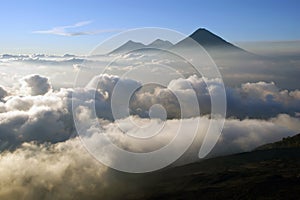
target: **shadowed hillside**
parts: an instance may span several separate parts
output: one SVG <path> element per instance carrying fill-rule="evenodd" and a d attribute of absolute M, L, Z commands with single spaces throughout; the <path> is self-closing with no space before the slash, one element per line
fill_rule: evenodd
<path fill-rule="evenodd" d="M 283 138 L 282 140 L 274 143 L 266 144 L 255 149 L 257 150 L 261 150 L 274 149 L 291 148 L 300 148 L 300 134 L 298 134 L 292 137 Z"/>
<path fill-rule="evenodd" d="M 121 179 L 125 182 L 129 182 L 133 183 L 130 187 L 126 188 L 123 198 L 128 199 L 221 199 L 277 199 L 298 199 L 300 188 L 300 148 L 281 148 L 279 149 L 271 149 L 249 152 L 226 156 L 208 159 L 192 164 L 166 169 L 156 172 L 145 174 L 121 174 Z M 294 139 L 299 139 L 299 135 L 284 140 L 292 141 Z"/>

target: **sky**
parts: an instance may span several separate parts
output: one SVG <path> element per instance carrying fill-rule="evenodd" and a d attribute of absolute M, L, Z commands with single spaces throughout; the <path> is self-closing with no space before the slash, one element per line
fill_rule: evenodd
<path fill-rule="evenodd" d="M 173 29 L 188 35 L 197 29 L 203 27 L 231 42 L 242 41 L 271 41 L 300 40 L 299 12 L 300 2 L 296 0 L 278 1 L 267 0 L 263 1 L 257 0 L 240 1 L 236 0 L 220 1 L 215 0 L 209 1 L 197 1 L 192 0 L 184 1 L 159 0 L 147 1 L 96 1 L 92 0 L 78 1 L 55 0 L 35 1 L 31 0 L 25 1 L 10 0 L 1 2 L 0 22 L 1 26 L 0 39 L 1 46 L 0 53 L 13 53 L 17 54 L 32 53 L 61 54 L 69 53 L 86 54 L 105 39 L 122 31 L 134 28 L 151 27 L 159 27 Z"/>

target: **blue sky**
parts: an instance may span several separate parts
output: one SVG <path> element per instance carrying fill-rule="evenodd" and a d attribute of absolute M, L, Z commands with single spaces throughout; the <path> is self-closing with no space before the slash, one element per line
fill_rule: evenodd
<path fill-rule="evenodd" d="M 0 40 L 1 46 L 0 53 L 43 53 L 56 54 L 73 53 L 86 54 L 100 42 L 121 30 L 144 27 L 160 27 L 173 29 L 188 35 L 198 28 L 204 27 L 231 42 L 240 41 L 255 41 L 300 40 L 300 28 L 299 24 L 300 18 L 300 1 L 285 0 L 247 0 L 243 1 L 239 0 L 233 0 L 189 1 L 153 0 L 149 1 L 143 0 L 138 1 L 134 0 L 128 1 L 93 1 L 91 0 L 79 1 L 52 0 L 38 1 L 29 0 L 25 1 L 2 1 L 1 6 L 0 21 L 1 25 Z M 86 21 L 85 25 L 66 29 L 66 31 L 85 32 L 92 32 L 97 34 L 75 36 L 61 35 L 57 35 L 49 33 L 50 30 L 56 27 L 76 25 L 76 23 Z M 44 33 L 38 33 L 34 31 L 44 31 Z"/>

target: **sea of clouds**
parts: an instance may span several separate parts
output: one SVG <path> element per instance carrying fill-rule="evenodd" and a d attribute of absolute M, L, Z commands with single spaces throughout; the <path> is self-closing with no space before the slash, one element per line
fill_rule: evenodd
<path fill-rule="evenodd" d="M 110 169 L 96 161 L 84 148 L 75 128 L 73 114 L 78 114 L 79 120 L 91 120 L 90 107 L 94 105 L 98 122 L 101 124 L 101 129 L 91 128 L 88 133 L 89 137 L 99 134 L 107 134 L 113 142 L 124 149 L 135 152 L 148 152 L 162 147 L 170 142 L 176 132 L 179 123 L 192 124 L 199 123 L 198 136 L 192 145 L 176 164 L 182 164 L 195 161 L 210 119 L 210 93 L 218 92 L 221 86 L 220 79 L 207 79 L 194 75 L 172 79 L 166 87 L 152 85 L 150 89 L 143 88 L 140 81 L 114 75 L 104 74 L 95 76 L 89 83 L 97 87 L 71 87 L 70 83 L 79 69 L 86 66 L 81 64 L 83 58 L 75 58 L 70 55 L 62 57 L 54 57 L 42 55 L 28 56 L 20 56 L 2 55 L 1 64 L 4 68 L 0 91 L 0 199 L 59 199 L 105 198 L 107 194 L 112 196 L 112 186 L 119 187 L 126 183 L 117 183 L 109 177 Z M 214 156 L 249 151 L 260 145 L 299 133 L 300 127 L 300 91 L 296 89 L 283 89 L 274 82 L 270 81 L 260 81 L 252 82 L 244 81 L 244 83 L 226 87 L 227 111 L 227 116 L 222 134 L 210 155 Z M 125 87 L 136 87 L 140 89 L 135 92 L 129 102 L 130 116 L 114 118 L 111 108 L 111 99 L 114 88 L 117 83 Z M 129 118 L 137 124 L 145 124 L 154 122 L 148 132 L 157 131 L 161 124 L 165 125 L 159 135 L 150 142 L 138 142 L 126 139 L 126 133 L 133 133 L 139 130 L 127 122 Z M 155 103 L 163 106 L 167 114 L 166 118 L 155 118 L 149 119 L 149 110 Z M 200 116 L 196 114 L 189 101 L 195 94 L 199 102 Z M 185 115 L 181 116 L 180 104 L 175 96 L 185 97 Z M 17 75 L 12 76 L 13 71 L 9 67 L 16 65 L 15 70 L 22 69 Z M 81 106 L 76 109 L 77 113 L 73 113 L 72 102 Z M 99 59 L 88 63 L 107 62 Z M 119 129 L 120 124 L 127 129 Z M 25 70 L 27 62 L 29 70 Z M 70 72 L 69 77 L 64 74 Z"/>

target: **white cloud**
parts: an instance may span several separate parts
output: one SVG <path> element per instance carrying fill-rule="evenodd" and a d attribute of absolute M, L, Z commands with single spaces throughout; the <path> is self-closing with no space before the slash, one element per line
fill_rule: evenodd
<path fill-rule="evenodd" d="M 115 173 L 99 163 L 87 153 L 78 137 L 73 139 L 55 144 L 37 144 L 33 142 L 28 143 L 24 143 L 14 151 L 8 152 L 2 152 L 0 155 L 0 199 L 63 199 L 103 199 L 108 195 L 117 199 L 121 198 L 123 194 L 129 193 L 131 189 L 128 184 L 137 184 L 134 188 L 138 188 L 138 182 L 130 182 L 119 174 L 117 176 L 110 173 Z M 269 120 L 242 120 L 230 119 L 226 121 L 225 127 L 222 136 L 213 151 L 213 155 L 233 153 L 251 150 L 257 146 L 266 143 L 274 141 L 293 134 L 294 132 L 282 124 L 283 118 L 288 119 L 294 122 L 295 129 L 299 129 L 300 120 L 286 116 L 279 116 L 275 119 Z M 180 122 L 177 120 L 168 120 L 165 125 L 165 129 L 162 134 L 150 143 L 143 141 L 139 142 L 126 140 L 116 123 L 110 122 L 104 125 L 104 130 L 108 133 L 115 144 L 129 150 L 140 152 L 147 152 L 165 145 L 174 135 Z M 209 119 L 203 116 L 200 121 L 200 136 L 182 158 L 175 163 L 180 164 L 197 160 L 197 156 L 202 139 Z M 192 126 L 197 120 L 195 119 L 183 119 Z M 156 125 L 146 131 L 150 132 L 162 123 L 159 119 Z M 134 118 L 136 120 L 147 124 L 148 119 Z M 129 126 L 127 130 L 133 132 L 138 129 Z M 95 135 L 98 129 L 93 129 Z M 120 123 L 125 120 L 119 120 Z"/>
<path fill-rule="evenodd" d="M 35 31 L 32 33 L 43 34 L 49 34 L 65 36 L 72 36 L 89 35 L 93 35 L 103 33 L 111 32 L 115 32 L 122 31 L 119 29 L 108 29 L 89 31 L 68 31 L 69 29 L 73 29 L 81 27 L 88 25 L 92 23 L 92 21 L 82 21 L 72 25 L 63 26 L 55 27 L 54 28 L 47 30 L 43 30 Z"/>
<path fill-rule="evenodd" d="M 127 116 L 125 114 L 116 118 L 113 117 L 111 109 L 111 101 L 112 92 L 117 83 L 126 88 L 127 87 L 139 88 L 142 85 L 138 82 L 130 79 L 122 79 L 117 76 L 105 75 L 97 76 L 90 82 L 90 88 L 62 89 L 55 91 L 50 90 L 52 87 L 47 78 L 37 75 L 22 78 L 21 90 L 30 96 L 19 96 L 17 94 L 5 97 L 3 102 L 0 102 L 0 131 L 1 149 L 10 148 L 14 148 L 26 141 L 50 142 L 54 143 L 67 140 L 75 135 L 74 123 L 72 117 L 72 102 L 83 107 L 81 109 L 91 109 L 95 105 L 97 117 L 102 119 L 111 121 L 120 119 Z M 273 122 L 278 122 L 277 115 L 281 123 L 295 130 L 295 122 L 298 118 L 291 118 L 296 111 L 299 104 L 297 97 L 297 91 L 281 91 L 275 87 L 274 83 L 261 83 L 256 84 L 246 84 L 247 88 L 233 89 L 227 90 L 233 92 L 228 94 L 229 100 L 229 108 L 230 116 L 251 116 L 251 112 L 255 111 L 258 118 L 263 118 L 263 116 L 271 116 Z M 139 90 L 131 100 L 131 113 L 141 117 L 149 118 L 149 108 L 155 104 L 161 104 L 167 112 L 169 119 L 180 118 L 180 108 L 177 100 L 173 93 L 183 96 L 186 112 L 185 118 L 198 116 L 195 112 L 195 107 L 189 101 L 190 95 L 196 95 L 200 102 L 200 107 L 207 108 L 210 103 L 209 95 L 208 91 L 213 91 L 218 88 L 219 80 L 206 80 L 207 84 L 200 78 L 193 76 L 186 79 L 181 79 L 173 80 L 168 86 L 173 89 L 163 88 L 156 88 L 151 91 L 147 91 Z M 271 90 L 275 102 L 266 101 L 267 96 L 270 95 Z M 84 118 L 88 119 L 88 112 L 81 112 Z M 274 108 L 274 105 L 281 109 L 267 110 L 270 108 Z M 192 91 L 187 85 L 192 86 L 196 91 Z M 281 114 L 286 110 L 287 114 Z M 289 114 L 290 109 L 293 113 Z M 202 114 L 204 109 L 201 109 Z"/>
<path fill-rule="evenodd" d="M 48 78 L 40 76 L 41 75 L 30 75 L 25 77 L 20 81 L 21 83 L 21 90 L 22 94 L 24 91 L 25 95 L 34 95 L 32 96 L 39 95 L 43 95 L 50 91 L 51 90 L 51 86 L 49 82 Z"/>
<path fill-rule="evenodd" d="M 109 182 L 104 176 L 108 168 L 96 162 L 85 150 L 78 139 L 74 139 L 65 142 L 53 145 L 48 144 L 40 145 L 32 143 L 25 143 L 14 152 L 5 152 L 0 154 L 0 199 L 43 199 L 47 200 L 54 199 L 81 199 L 104 198 L 105 194 L 105 190 Z"/>
<path fill-rule="evenodd" d="M 109 75 L 98 76 L 91 82 L 91 86 L 97 86 L 97 92 L 91 88 L 61 89 L 57 91 L 53 90 L 48 91 L 41 88 L 52 88 L 47 78 L 39 76 L 30 81 L 30 93 L 32 88 L 42 95 L 35 95 L 23 96 L 8 94 L 3 95 L 4 99 L 0 104 L 0 147 L 1 151 L 0 158 L 0 199 L 77 199 L 105 198 L 107 187 L 111 187 L 114 195 L 122 195 L 122 184 L 128 184 L 119 179 L 112 183 L 107 174 L 107 168 L 98 164 L 87 154 L 75 133 L 72 115 L 72 99 L 80 105 L 78 114 L 80 120 L 86 124 L 92 118 L 90 107 L 93 101 L 99 111 L 98 116 L 105 119 L 98 119 L 101 125 L 101 130 L 96 126 L 86 127 L 91 141 L 97 144 L 97 135 L 106 133 L 114 143 L 124 149 L 136 152 L 149 152 L 162 147 L 169 143 L 175 135 L 182 121 L 178 119 L 169 119 L 165 120 L 142 118 L 131 115 L 130 120 L 141 126 L 150 125 L 142 133 L 136 125 L 128 123 L 128 118 L 118 119 L 114 121 L 104 120 L 110 119 L 109 102 L 115 84 L 119 81 L 124 86 L 131 85 L 136 87 L 140 86 L 140 82 Z M 299 133 L 300 127 L 300 118 L 285 114 L 277 114 L 268 119 L 227 119 L 221 137 L 209 156 L 215 156 L 252 150 L 260 145 Z M 279 103 L 290 105 L 298 98 L 298 91 L 281 91 L 272 83 L 247 84 L 238 89 L 234 89 L 231 98 L 235 97 L 236 104 L 247 105 L 257 99 L 266 103 L 269 95 L 273 95 L 275 100 Z M 198 152 L 209 123 L 209 118 L 204 116 L 199 118 L 188 118 L 182 119 L 185 125 L 185 133 L 189 134 L 193 126 L 199 121 L 198 136 L 193 144 L 180 160 L 174 164 L 182 164 L 198 160 Z M 189 85 L 197 89 L 197 97 L 202 99 L 208 95 L 208 91 L 214 91 L 218 85 L 218 80 L 208 80 L 208 90 L 202 79 L 193 76 L 186 79 L 173 80 L 169 85 L 175 91 L 188 96 L 190 91 Z M 168 100 L 168 106 L 172 105 L 172 95 L 164 88 L 158 88 L 151 93 L 140 93 L 137 97 L 141 98 L 145 105 L 150 105 L 156 102 Z M 127 134 L 136 135 L 152 135 L 157 131 L 158 135 L 152 137 L 150 141 L 133 139 L 128 139 Z M 105 156 L 115 161 L 120 160 L 105 153 Z M 117 181 L 118 185 L 117 193 L 113 186 Z M 92 95 L 96 93 L 95 100 L 91 99 Z M 236 101 L 244 99 L 245 104 Z M 100 148 L 105 148 L 105 144 L 101 144 Z M 162 98 L 155 99 L 155 95 Z M 258 106 L 254 104 L 250 106 Z"/>
<path fill-rule="evenodd" d="M 289 90 L 280 90 L 274 82 L 265 82 L 261 81 L 254 83 L 246 83 L 242 84 L 240 88 L 227 88 L 226 91 L 228 106 L 227 113 L 229 116 L 233 116 L 241 118 L 249 117 L 254 118 L 268 118 L 273 117 L 279 114 L 283 113 L 295 116 L 296 112 L 300 112 L 300 99 L 299 90 L 287 91 Z"/>
<path fill-rule="evenodd" d="M 280 140 L 284 137 L 291 136 L 297 134 L 300 130 L 300 118 L 295 118 L 288 115 L 279 115 L 269 120 L 249 119 L 240 120 L 236 119 L 227 119 L 225 123 L 223 131 L 218 143 L 211 154 L 214 155 L 218 155 L 235 153 L 239 152 L 250 151 L 257 147 L 267 143 L 274 142 Z"/>
<path fill-rule="evenodd" d="M 0 86 L 0 103 L 8 94 L 8 93 L 5 89 L 4 87 Z"/>
<path fill-rule="evenodd" d="M 286 114 L 279 114 L 278 116 L 270 119 L 270 121 L 282 127 L 287 127 L 292 130 L 300 133 L 300 122 L 299 118 L 300 116 L 292 117 Z"/>

